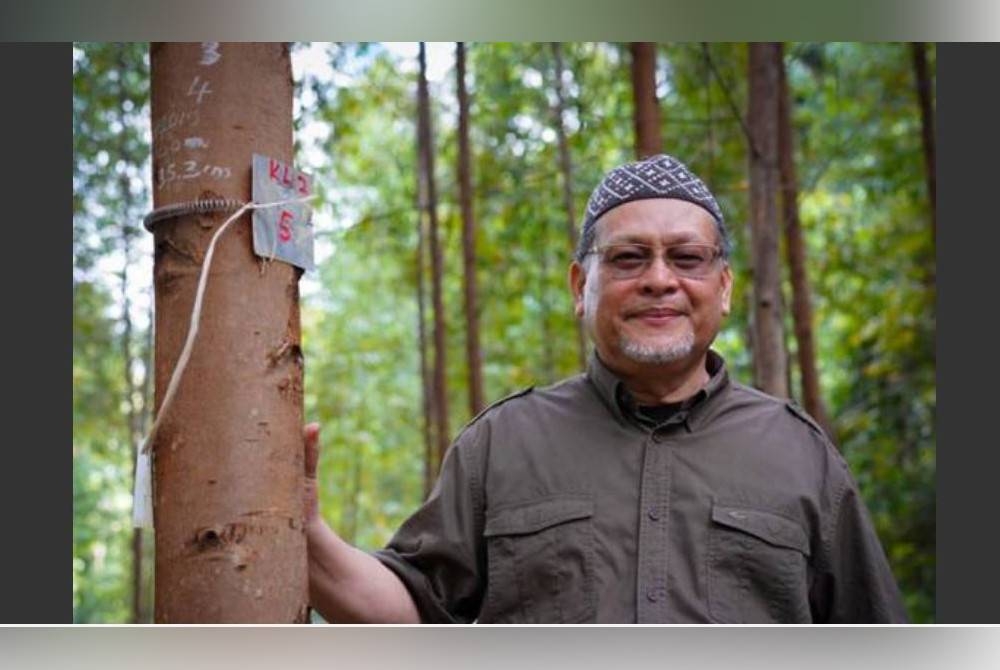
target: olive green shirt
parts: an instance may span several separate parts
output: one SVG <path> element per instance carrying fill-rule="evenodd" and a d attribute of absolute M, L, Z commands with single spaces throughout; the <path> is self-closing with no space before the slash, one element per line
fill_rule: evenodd
<path fill-rule="evenodd" d="M 898 590 L 861 498 L 843 459 L 818 427 L 799 407 L 730 381 L 721 357 L 709 352 L 710 382 L 659 426 L 642 414 L 622 382 L 594 356 L 586 373 L 547 388 L 527 390 L 494 404 L 464 428 L 447 454 L 439 478 L 427 501 L 376 555 L 408 588 L 424 622 L 466 622 L 495 623 L 902 622 L 906 620 Z"/>

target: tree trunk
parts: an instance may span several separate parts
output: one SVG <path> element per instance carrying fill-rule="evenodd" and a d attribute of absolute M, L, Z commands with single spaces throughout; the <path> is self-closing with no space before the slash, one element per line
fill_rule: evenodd
<path fill-rule="evenodd" d="M 707 156 L 704 179 L 705 183 L 714 183 L 715 159 L 717 151 L 717 144 L 714 123 L 714 109 L 712 93 L 712 68 L 707 43 L 701 43 L 702 62 L 704 63 L 704 89 L 705 101 L 706 135 Z"/>
<path fill-rule="evenodd" d="M 131 317 L 131 300 L 129 294 L 129 269 L 133 262 L 132 239 L 139 231 L 133 218 L 136 208 L 128 173 L 120 172 L 118 182 L 121 211 L 121 250 L 123 261 L 120 284 L 122 307 L 122 333 L 120 343 L 124 370 L 126 423 L 131 463 L 136 463 L 136 451 L 142 436 L 142 407 L 137 396 L 139 387 L 133 376 L 133 369 L 137 359 L 133 351 L 133 325 Z M 132 623 L 144 623 L 143 562 L 143 541 L 141 528 L 133 528 L 131 544 L 132 560 Z M 124 111 L 128 96 L 124 85 L 119 78 L 118 120 L 123 126 L 129 122 Z M 129 152 L 125 136 L 121 134 L 119 138 L 119 155 L 127 159 Z M 123 53 L 118 53 L 119 72 L 125 72 L 128 65 Z M 144 375 L 148 377 L 149 369 L 144 367 Z"/>
<path fill-rule="evenodd" d="M 633 85 L 635 144 L 637 158 L 643 158 L 660 153 L 662 149 L 662 141 L 660 127 L 660 114 L 656 91 L 656 44 L 651 42 L 629 42 L 631 57 L 631 72 Z"/>
<path fill-rule="evenodd" d="M 806 251 L 799 218 L 797 177 L 794 156 L 794 138 L 791 119 L 791 99 L 783 57 L 783 45 L 779 44 L 774 55 L 779 76 L 778 117 L 778 142 L 786 253 L 790 271 L 792 294 L 792 312 L 801 380 L 803 405 L 807 412 L 821 424 L 828 434 L 832 435 L 822 396 L 816 362 L 810 283 L 807 272 Z"/>
<path fill-rule="evenodd" d="M 775 396 L 787 397 L 786 354 L 783 332 L 779 254 L 779 232 L 776 215 L 777 157 L 778 79 L 776 52 L 778 45 L 774 43 L 749 43 L 749 108 L 748 119 L 750 134 L 750 212 L 753 266 L 754 314 L 754 383 L 760 389 Z"/>
<path fill-rule="evenodd" d="M 911 46 L 917 91 L 921 113 L 921 123 L 926 180 L 931 209 L 932 238 L 936 245 L 936 159 L 935 136 L 935 121 L 933 100 L 934 96 L 932 81 L 927 64 L 925 43 L 912 43 Z"/>
<path fill-rule="evenodd" d="M 154 511 L 156 532 L 155 619 L 158 623 L 304 623 L 308 618 L 306 546 L 303 526 L 302 363 L 298 301 L 298 269 L 279 261 L 263 267 L 253 253 L 249 213 L 219 239 L 207 285 L 199 334 L 176 396 L 155 437 Z M 258 153 L 292 163 L 292 84 L 287 44 L 223 43 L 164 43 L 151 46 L 154 207 L 161 207 L 211 198 L 250 199 L 252 153 Z M 215 213 L 166 219 L 155 225 L 156 403 L 159 408 L 187 334 L 199 272 L 211 236 L 229 214 Z"/>
<path fill-rule="evenodd" d="M 416 262 L 416 275 L 418 318 L 418 344 L 420 356 L 420 370 L 422 394 L 422 402 L 424 454 L 423 491 L 425 500 L 432 488 L 435 471 L 435 454 L 433 434 L 434 423 L 433 400 L 433 391 L 431 373 L 429 369 L 426 326 L 426 245 L 427 231 L 426 216 L 426 181 L 422 166 L 423 154 L 421 134 L 418 130 L 417 150 L 420 166 L 417 171 L 418 175 L 418 244 Z"/>
<path fill-rule="evenodd" d="M 433 406 L 435 418 L 435 436 L 437 449 L 435 470 L 439 469 L 449 443 L 448 408 L 446 389 L 446 360 L 445 321 L 442 292 L 443 259 L 439 235 L 436 208 L 436 192 L 434 174 L 434 152 L 428 89 L 426 75 L 426 59 L 424 42 L 419 47 L 418 105 L 418 121 L 422 138 L 421 167 L 425 175 L 427 195 L 427 211 L 429 223 L 428 242 L 430 248 L 432 272 L 432 302 L 434 322 L 433 333 L 435 355 L 433 373 Z"/>
<path fill-rule="evenodd" d="M 470 416 L 476 416 L 484 406 L 482 371 L 482 359 L 479 336 L 478 297 L 476 271 L 476 223 L 474 215 L 471 176 L 469 138 L 469 105 L 465 79 L 465 50 L 463 42 L 457 42 L 456 47 L 457 91 L 459 110 L 458 140 L 459 144 L 458 161 L 459 189 L 463 226 L 463 242 L 464 288 L 466 323 L 466 354 L 469 382 L 469 406 Z"/>
<path fill-rule="evenodd" d="M 554 86 L 556 97 L 556 106 L 554 110 L 555 129 L 557 133 L 564 208 L 566 212 L 566 227 L 570 250 L 570 259 L 574 255 L 578 242 L 578 237 L 573 190 L 573 166 L 564 122 L 565 106 L 565 96 L 563 86 L 564 66 L 560 42 L 553 42 L 552 47 L 555 64 Z M 579 366 L 582 371 L 586 366 L 586 342 L 581 321 L 574 318 Z"/>

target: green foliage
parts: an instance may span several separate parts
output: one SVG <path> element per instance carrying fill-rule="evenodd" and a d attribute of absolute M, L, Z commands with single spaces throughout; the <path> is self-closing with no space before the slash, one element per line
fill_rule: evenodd
<path fill-rule="evenodd" d="M 796 135 L 802 225 L 806 237 L 821 379 L 836 438 L 857 477 L 914 621 L 934 620 L 935 466 L 934 255 L 920 144 L 920 119 L 906 44 L 793 44 L 786 49 Z M 327 47 L 333 82 L 308 73 L 298 84 L 296 128 L 319 143 L 300 142 L 300 162 L 315 175 L 322 199 L 317 220 L 320 268 L 304 282 L 302 313 L 306 364 L 306 416 L 322 422 L 321 497 L 324 514 L 340 533 L 366 550 L 381 546 L 421 499 L 424 465 L 417 302 L 416 58 L 381 44 L 337 44 Z M 80 45 L 74 61 L 75 218 L 74 223 L 74 613 L 79 621 L 122 621 L 128 618 L 127 508 L 131 466 L 121 408 L 125 382 L 120 349 L 120 287 L 100 269 L 121 252 L 121 157 L 128 177 L 148 182 L 144 46 Z M 550 44 L 467 44 L 481 331 L 488 401 L 530 384 L 544 384 L 579 371 L 566 270 L 571 252 L 562 197 L 555 123 L 554 56 Z M 660 46 L 658 80 L 665 151 L 682 157 L 713 186 L 734 239 L 735 308 L 716 344 L 738 380 L 749 381 L 752 361 L 747 345 L 750 291 L 746 140 L 739 117 L 746 108 L 746 48 L 740 44 L 673 44 Z M 566 130 L 574 167 L 573 192 L 578 221 L 591 188 L 606 168 L 633 156 L 632 96 L 625 45 L 601 43 L 563 43 Z M 456 155 L 457 107 L 453 69 L 431 84 L 448 347 L 448 386 L 452 435 L 468 420 Z"/>

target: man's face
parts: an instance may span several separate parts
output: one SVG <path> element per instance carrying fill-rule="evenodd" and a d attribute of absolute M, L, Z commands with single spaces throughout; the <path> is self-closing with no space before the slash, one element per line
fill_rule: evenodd
<path fill-rule="evenodd" d="M 651 265 L 638 276 L 625 279 L 614 277 L 611 269 L 602 262 L 600 254 L 590 254 L 583 265 L 573 263 L 570 276 L 577 316 L 582 317 L 601 359 L 611 368 L 624 373 L 634 372 L 648 365 L 675 365 L 680 369 L 700 362 L 719 330 L 722 318 L 729 313 L 732 279 L 729 267 L 723 260 L 717 260 L 708 274 L 698 278 L 679 277 L 665 262 L 663 249 L 677 244 L 696 244 L 718 246 L 720 242 L 714 220 L 705 209 L 683 200 L 658 198 L 628 202 L 609 211 L 597 223 L 595 246 L 601 248 L 622 243 L 636 243 L 654 247 L 657 253 Z"/>

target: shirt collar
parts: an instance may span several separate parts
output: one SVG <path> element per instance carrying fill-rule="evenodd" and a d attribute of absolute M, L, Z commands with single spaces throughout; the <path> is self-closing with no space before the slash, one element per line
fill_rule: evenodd
<path fill-rule="evenodd" d="M 601 398 L 618 421 L 624 423 L 635 423 L 638 418 L 638 404 L 621 379 L 604 364 L 594 350 L 589 357 L 587 375 Z M 705 401 L 716 396 L 728 383 L 728 376 L 724 359 L 713 350 L 709 350 L 706 359 L 706 369 L 710 376 L 709 381 L 693 395 L 683 402 L 681 408 L 671 421 L 683 421 L 689 430 L 693 430 L 696 425 L 696 419 L 703 411 L 707 405 Z"/>

